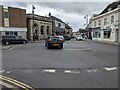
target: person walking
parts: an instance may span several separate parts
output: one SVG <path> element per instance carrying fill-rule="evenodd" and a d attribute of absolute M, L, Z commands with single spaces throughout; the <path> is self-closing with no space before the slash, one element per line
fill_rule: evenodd
<path fill-rule="evenodd" d="M 35 32 L 33 35 L 33 40 L 35 43 Z"/>

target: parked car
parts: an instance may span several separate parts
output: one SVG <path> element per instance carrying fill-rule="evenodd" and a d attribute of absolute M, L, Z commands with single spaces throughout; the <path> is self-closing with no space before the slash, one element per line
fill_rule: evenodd
<path fill-rule="evenodd" d="M 13 35 L 5 35 L 3 36 L 2 37 L 2 43 L 6 45 L 16 43 L 23 43 L 24 44 L 28 42 L 28 41 L 21 36 Z"/>
<path fill-rule="evenodd" d="M 64 35 L 64 39 L 67 40 L 71 40 L 71 37 L 67 35 Z"/>
<path fill-rule="evenodd" d="M 65 40 L 63 36 L 62 36 L 57 36 L 60 37 L 63 41 L 64 43 Z"/>
<path fill-rule="evenodd" d="M 76 38 L 77 41 L 81 41 L 84 40 L 82 36 L 83 35 L 77 35 Z"/>
<path fill-rule="evenodd" d="M 58 36 L 51 36 L 47 37 L 45 41 L 45 45 L 48 49 L 52 47 L 57 47 L 61 49 L 63 48 L 63 39 L 62 39 Z"/>

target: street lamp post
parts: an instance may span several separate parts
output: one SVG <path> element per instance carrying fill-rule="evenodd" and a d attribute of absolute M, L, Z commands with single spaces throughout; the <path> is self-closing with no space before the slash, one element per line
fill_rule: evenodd
<path fill-rule="evenodd" d="M 86 20 L 86 28 L 88 24 L 88 15 L 84 16 L 84 17 Z"/>
<path fill-rule="evenodd" d="M 34 28 L 35 30 L 34 25 L 34 10 L 35 8 L 32 4 L 32 12 L 33 18 L 32 16 L 33 22 L 32 31 L 33 37 L 34 42 L 35 40 L 35 32 Z"/>
<path fill-rule="evenodd" d="M 86 23 L 85 28 L 88 32 L 87 33 L 88 38 L 90 33 L 88 29 L 88 15 L 84 16 L 85 20 L 86 18 Z"/>

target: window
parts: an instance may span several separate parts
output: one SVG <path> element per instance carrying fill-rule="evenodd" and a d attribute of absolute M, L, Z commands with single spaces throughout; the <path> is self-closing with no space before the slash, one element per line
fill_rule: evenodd
<path fill-rule="evenodd" d="M 94 21 L 94 27 L 96 27 L 96 21 Z"/>
<path fill-rule="evenodd" d="M 58 27 L 61 27 L 61 23 L 58 23 Z"/>
<path fill-rule="evenodd" d="M 45 34 L 44 33 L 44 26 L 42 24 L 41 29 L 41 35 Z"/>
<path fill-rule="evenodd" d="M 9 32 L 5 32 L 5 35 L 9 35 Z"/>
<path fill-rule="evenodd" d="M 10 31 L 11 32 L 6 31 L 5 34 L 6 35 L 18 35 L 18 32 L 14 32 Z"/>
<path fill-rule="evenodd" d="M 104 18 L 104 25 L 107 25 L 107 18 Z"/>
<path fill-rule="evenodd" d="M 18 32 L 14 32 L 14 35 L 18 35 Z"/>
<path fill-rule="evenodd" d="M 48 36 L 49 32 L 50 27 L 48 25 L 47 27 L 47 34 Z"/>
<path fill-rule="evenodd" d="M 8 12 L 4 12 L 4 18 L 8 18 Z"/>
<path fill-rule="evenodd" d="M 104 38 L 110 38 L 111 32 L 112 31 L 104 31 Z"/>
<path fill-rule="evenodd" d="M 111 16 L 111 24 L 114 23 L 114 16 L 115 15 Z"/>
<path fill-rule="evenodd" d="M 12 32 L 10 32 L 10 35 L 14 35 L 14 33 Z"/>
<path fill-rule="evenodd" d="M 99 20 L 99 26 L 101 26 L 101 20 Z"/>
<path fill-rule="evenodd" d="M 98 34 L 98 32 L 93 32 L 93 38 L 97 38 Z"/>

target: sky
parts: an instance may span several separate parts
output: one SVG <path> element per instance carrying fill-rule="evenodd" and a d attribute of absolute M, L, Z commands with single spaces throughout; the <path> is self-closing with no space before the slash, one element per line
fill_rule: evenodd
<path fill-rule="evenodd" d="M 0 5 L 3 5 L 4 7 L 8 7 L 8 6 L 21 8 L 26 9 L 26 13 L 32 13 L 32 6 L 33 4 L 35 8 L 34 10 L 35 14 L 43 16 L 48 16 L 49 12 L 52 13 L 50 14 L 59 18 L 65 22 L 69 24 L 68 25 L 72 27 L 73 29 L 73 31 L 78 31 L 80 27 L 81 28 L 85 28 L 86 24 L 86 19 L 84 18 L 87 14 L 88 15 L 88 19 L 90 19 L 90 17 L 94 14 L 98 14 L 109 4 L 114 1 L 116 0 L 106 0 L 106 2 L 104 2 L 105 0 L 77 0 L 78 1 L 74 0 L 66 0 L 68 1 L 64 0 L 65 1 L 61 0 L 49 0 L 49 1 L 47 0 L 43 2 L 43 0 L 28 0 L 30 1 L 24 0 L 17 0 L 17 2 L 13 0 L 4 0 L 4 2 L 0 2 Z"/>

